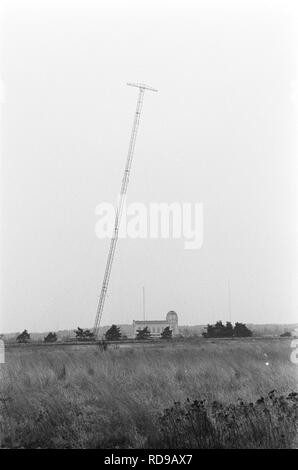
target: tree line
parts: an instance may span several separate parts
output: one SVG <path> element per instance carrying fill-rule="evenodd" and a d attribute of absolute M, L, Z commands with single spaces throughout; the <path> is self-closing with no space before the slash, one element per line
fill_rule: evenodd
<path fill-rule="evenodd" d="M 201 334 L 205 338 L 220 338 L 243 337 L 250 337 L 254 334 L 244 323 L 236 322 L 234 326 L 229 321 L 224 325 L 222 321 L 217 321 L 214 325 L 208 324 L 205 331 Z M 107 330 L 104 336 L 105 341 L 117 341 L 127 339 L 127 336 L 122 334 L 120 327 L 114 324 Z M 74 331 L 76 336 L 76 341 L 93 341 L 95 338 L 93 331 L 89 329 L 84 329 L 79 327 Z M 149 327 L 145 327 L 145 328 L 137 330 L 136 339 L 139 340 L 150 340 L 152 337 Z M 25 330 L 16 337 L 18 343 L 25 343 L 30 342 L 31 337 L 27 330 Z M 56 332 L 49 332 L 43 339 L 45 343 L 52 343 L 56 342 L 58 338 Z M 172 339 L 172 331 L 168 325 L 160 334 L 160 339 Z M 282 337 L 292 337 L 291 332 L 286 331 L 278 336 Z"/>
<path fill-rule="evenodd" d="M 243 323 L 236 322 L 234 327 L 231 322 L 226 322 L 226 325 L 223 324 L 221 320 L 212 325 L 208 324 L 206 328 L 206 331 L 202 333 L 203 337 L 208 338 L 218 338 L 241 337 L 251 337 L 253 333 L 247 326 Z"/>
<path fill-rule="evenodd" d="M 126 339 L 126 336 L 122 334 L 120 327 L 114 324 L 107 330 L 104 336 L 106 341 L 118 341 L 122 339 Z M 74 331 L 76 336 L 75 340 L 79 341 L 91 341 L 95 340 L 94 332 L 89 329 L 84 329 L 79 327 Z M 151 339 L 151 333 L 147 326 L 145 328 L 137 330 L 136 339 L 141 340 L 147 340 Z M 27 330 L 25 330 L 18 335 L 16 339 L 20 343 L 26 343 L 30 341 L 31 337 Z M 56 342 L 58 338 L 56 332 L 49 332 L 44 338 L 44 343 L 51 343 Z M 172 331 L 168 325 L 161 333 L 160 338 L 163 339 L 172 339 Z"/>

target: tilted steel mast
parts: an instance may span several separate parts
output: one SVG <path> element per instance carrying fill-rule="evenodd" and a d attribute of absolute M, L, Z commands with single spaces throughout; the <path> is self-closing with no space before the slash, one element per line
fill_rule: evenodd
<path fill-rule="evenodd" d="M 120 223 L 124 200 L 127 190 L 134 151 L 137 133 L 144 96 L 145 90 L 155 91 L 156 93 L 157 90 L 143 84 L 135 83 L 128 83 L 127 85 L 139 88 L 139 92 L 133 126 L 129 146 L 125 169 L 122 181 L 119 200 L 116 211 L 113 235 L 111 239 L 109 251 L 104 276 L 99 301 L 96 314 L 93 333 L 94 331 L 95 338 L 98 337 L 98 333 L 103 311 L 106 296 L 111 272 L 114 255 L 117 242 Z"/>

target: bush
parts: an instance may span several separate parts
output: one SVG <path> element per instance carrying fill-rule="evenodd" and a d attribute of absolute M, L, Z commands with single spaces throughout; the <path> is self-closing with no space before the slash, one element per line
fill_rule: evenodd
<path fill-rule="evenodd" d="M 298 394 L 293 392 L 286 396 L 280 395 L 279 397 L 273 389 L 266 398 L 262 397 L 254 403 L 240 401 L 236 404 L 224 405 L 217 401 L 209 403 L 204 400 L 187 401 L 183 403 L 175 402 L 173 407 L 165 410 L 159 421 L 161 426 L 160 440 L 165 448 L 201 448 L 290 448 L 293 444 L 296 434 L 296 429 L 298 422 Z"/>
<path fill-rule="evenodd" d="M 105 339 L 108 341 L 117 341 L 121 339 L 121 331 L 119 327 L 113 324 L 108 330 L 105 334 Z"/>
<path fill-rule="evenodd" d="M 28 343 L 26 342 L 30 341 L 30 335 L 27 330 L 24 330 L 22 333 L 17 336 L 17 338 L 16 338 L 19 343 Z"/>
<path fill-rule="evenodd" d="M 164 339 L 168 339 L 166 340 L 172 339 L 172 331 L 168 325 L 167 327 L 165 327 L 161 334 L 161 338 Z"/>
<path fill-rule="evenodd" d="M 57 341 L 57 337 L 56 333 L 49 332 L 47 336 L 45 337 L 44 338 L 44 342 L 48 343 L 52 343 Z"/>
<path fill-rule="evenodd" d="M 94 333 L 88 329 L 85 329 L 85 330 L 79 327 L 75 330 L 76 338 L 78 341 L 90 341 L 95 339 Z"/>
<path fill-rule="evenodd" d="M 151 338 L 151 333 L 147 326 L 145 328 L 137 330 L 137 334 L 136 339 L 141 340 L 146 340 Z"/>

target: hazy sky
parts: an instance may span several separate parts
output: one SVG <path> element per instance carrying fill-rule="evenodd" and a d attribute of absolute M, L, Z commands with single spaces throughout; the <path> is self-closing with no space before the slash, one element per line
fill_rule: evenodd
<path fill-rule="evenodd" d="M 1 301 L 2 331 L 40 331 L 93 325 L 108 249 L 109 240 L 100 240 L 95 236 L 96 206 L 103 201 L 114 203 L 120 188 L 138 90 L 126 86 L 127 81 L 141 81 L 159 89 L 159 93 L 146 93 L 128 194 L 128 202 L 202 202 L 204 206 L 204 244 L 200 250 L 184 250 L 182 240 L 119 240 L 102 324 L 127 323 L 142 317 L 142 285 L 146 288 L 147 319 L 163 318 L 170 308 L 178 312 L 180 324 L 196 324 L 228 319 L 228 279 L 231 287 L 232 321 L 257 322 L 297 322 L 298 301 L 297 212 L 297 59 L 297 9 L 294 1 L 194 1 L 178 0 L 18 1 L 2 2 L 2 51 L 1 66 L 5 97 L 2 107 L 2 248 Z"/>

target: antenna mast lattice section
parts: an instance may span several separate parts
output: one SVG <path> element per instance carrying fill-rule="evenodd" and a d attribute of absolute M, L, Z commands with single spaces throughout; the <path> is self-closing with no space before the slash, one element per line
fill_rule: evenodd
<path fill-rule="evenodd" d="M 124 201 L 127 190 L 132 162 L 135 146 L 137 134 L 143 102 L 145 90 L 156 91 L 156 89 L 140 84 L 128 83 L 129 86 L 139 87 L 139 92 L 133 125 L 126 162 L 124 174 L 122 180 L 120 195 L 116 211 L 113 235 L 111 239 L 110 245 L 103 281 L 98 305 L 95 320 L 93 333 L 94 332 L 95 337 L 98 337 L 99 328 L 103 312 L 108 286 L 117 242 L 119 229 Z"/>

